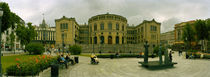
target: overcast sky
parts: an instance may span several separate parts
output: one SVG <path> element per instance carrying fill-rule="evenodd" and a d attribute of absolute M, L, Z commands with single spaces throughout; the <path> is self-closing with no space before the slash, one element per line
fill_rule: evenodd
<path fill-rule="evenodd" d="M 210 0 L 0 0 L 1 1 L 6 2 L 9 4 L 11 11 L 15 13 L 21 17 L 21 18 L 27 22 L 31 22 L 36 25 L 40 24 L 43 18 L 43 14 L 44 12 L 44 17 L 47 23 L 51 26 L 55 26 L 55 19 L 59 19 L 63 16 L 70 17 L 75 17 L 77 22 L 81 24 L 87 23 L 89 18 L 96 15 L 101 14 L 109 13 L 121 15 L 127 18 L 129 26 L 130 25 L 134 24 L 135 25 L 141 24 L 143 20 L 152 20 L 153 18 L 158 22 L 162 23 L 161 26 L 161 33 L 175 29 L 174 28 L 174 24 L 182 22 L 187 21 L 198 19 L 205 19 L 210 18 Z"/>

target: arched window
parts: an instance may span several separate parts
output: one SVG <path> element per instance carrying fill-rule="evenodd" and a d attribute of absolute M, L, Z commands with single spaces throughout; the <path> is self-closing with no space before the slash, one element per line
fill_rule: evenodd
<path fill-rule="evenodd" d="M 103 30 L 104 30 L 104 23 L 101 23 L 100 25 L 100 29 Z"/>
<path fill-rule="evenodd" d="M 94 31 L 97 31 L 97 24 L 95 22 L 94 27 Z"/>
<path fill-rule="evenodd" d="M 119 36 L 117 36 L 116 39 L 116 44 L 119 44 Z"/>
<path fill-rule="evenodd" d="M 100 39 L 100 43 L 103 44 L 104 44 L 104 36 L 101 36 Z"/>
<path fill-rule="evenodd" d="M 119 30 L 119 23 L 116 23 L 116 30 Z"/>
<path fill-rule="evenodd" d="M 108 25 L 108 29 L 111 30 L 112 30 L 112 25 L 111 21 Z"/>

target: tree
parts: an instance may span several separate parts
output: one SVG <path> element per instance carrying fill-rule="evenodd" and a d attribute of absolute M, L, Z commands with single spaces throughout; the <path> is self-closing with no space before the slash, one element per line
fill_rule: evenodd
<path fill-rule="evenodd" d="M 17 24 L 20 24 L 25 22 L 19 17 L 19 16 L 14 13 L 10 11 L 8 4 L 4 2 L 0 2 L 0 6 L 2 9 L 4 13 L 2 17 L 2 21 L 1 32 L 3 32 L 9 28 L 12 27 L 13 30 Z"/>
<path fill-rule="evenodd" d="M 16 32 L 17 37 L 18 35 L 18 39 L 19 39 L 22 46 L 25 45 L 29 44 L 31 41 L 32 40 L 36 37 L 37 33 L 36 34 L 35 27 L 31 25 L 33 24 L 29 22 L 30 23 L 27 23 L 28 26 L 27 27 L 24 25 L 19 24 L 17 27 Z"/>
<path fill-rule="evenodd" d="M 70 49 L 71 54 L 75 55 L 79 55 L 80 54 L 82 50 L 80 46 L 76 45 L 72 45 L 74 46 L 69 46 L 69 51 Z"/>
<path fill-rule="evenodd" d="M 205 49 L 204 46 L 204 40 L 207 40 L 208 38 L 208 29 L 206 21 L 202 20 L 196 20 L 195 25 L 196 33 L 198 40 L 202 40 L 202 48 L 200 49 L 204 50 Z"/>
<path fill-rule="evenodd" d="M 195 39 L 195 31 L 194 31 L 189 23 L 188 23 L 184 26 L 183 30 L 183 34 L 182 38 L 186 44 L 188 49 L 191 49 L 191 41 L 192 43 Z"/>
<path fill-rule="evenodd" d="M 30 53 L 28 54 L 37 54 L 35 55 L 39 54 L 38 55 L 43 53 L 44 52 L 44 48 L 43 45 L 36 43 L 31 43 L 27 44 L 25 49 Z"/>
<path fill-rule="evenodd" d="M 206 24 L 208 31 L 208 39 L 210 42 L 210 19 L 208 19 L 206 20 Z"/>

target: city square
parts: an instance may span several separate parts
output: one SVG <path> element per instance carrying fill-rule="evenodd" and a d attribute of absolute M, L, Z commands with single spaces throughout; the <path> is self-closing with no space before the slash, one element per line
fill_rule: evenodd
<path fill-rule="evenodd" d="M 157 1 L 153 0 L 149 1 L 143 1 L 135 0 L 131 1 L 125 0 L 97 0 L 88 0 L 90 1 L 82 0 L 77 1 L 73 0 L 65 1 L 64 0 L 58 1 L 54 0 L 50 1 L 44 0 L 37 0 L 36 2 L 32 0 L 22 0 L 18 1 L 4 0 L 0 0 L 0 46 L 1 44 L 0 51 L 0 77 L 17 76 L 26 77 L 30 76 L 45 77 L 141 77 L 206 77 L 210 76 L 209 72 L 210 46 L 210 16 L 209 5 L 210 1 L 203 0 L 199 1 L 183 1 L 179 0 L 175 1 L 167 1 L 163 0 Z"/>

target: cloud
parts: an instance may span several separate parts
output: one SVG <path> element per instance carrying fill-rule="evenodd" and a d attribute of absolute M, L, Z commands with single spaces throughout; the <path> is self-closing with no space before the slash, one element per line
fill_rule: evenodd
<path fill-rule="evenodd" d="M 55 19 L 58 19 L 65 15 L 67 17 L 75 17 L 77 22 L 81 24 L 87 23 L 89 18 L 96 15 L 101 14 L 107 13 L 107 12 L 116 14 L 121 15 L 127 18 L 128 22 L 128 24 L 132 24 L 136 25 L 140 24 L 143 20 L 150 20 L 154 18 L 157 21 L 162 23 L 161 30 L 161 32 L 165 32 L 173 29 L 174 24 L 186 21 L 198 19 L 203 19 L 210 18 L 210 1 L 206 0 L 49 0 L 20 0 L 16 1 L 12 0 L 1 0 L 8 3 L 12 11 L 16 13 L 21 17 L 27 22 L 31 22 L 37 25 L 41 23 L 43 17 L 42 13 L 46 14 L 44 15 L 46 22 L 52 26 L 55 26 Z"/>

